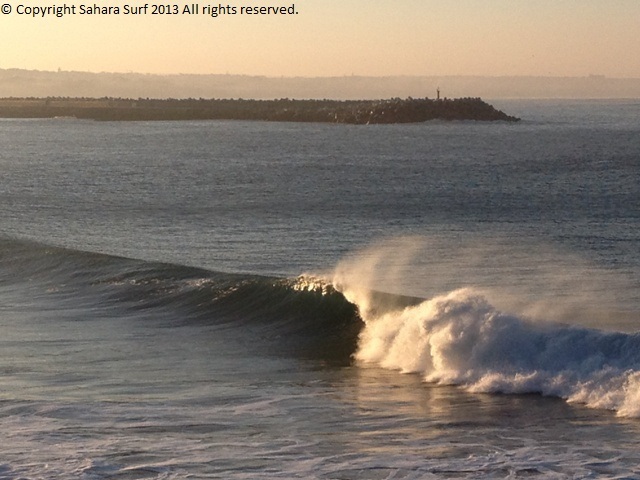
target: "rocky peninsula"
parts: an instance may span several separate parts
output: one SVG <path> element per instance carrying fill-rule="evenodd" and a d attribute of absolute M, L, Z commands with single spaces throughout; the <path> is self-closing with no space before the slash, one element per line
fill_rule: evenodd
<path fill-rule="evenodd" d="M 108 121 L 204 120 L 248 120 L 294 122 L 311 122 L 357 124 L 377 124 L 418 123 L 433 120 L 448 120 L 501 121 L 514 122 L 520 119 L 508 115 L 478 98 L 437 99 L 419 98 L 376 100 L 301 100 L 289 99 L 267 100 L 219 99 L 132 99 L 110 98 L 67 98 L 53 97 L 49 98 L 0 98 L 0 118 L 44 118 L 67 117 Z"/>

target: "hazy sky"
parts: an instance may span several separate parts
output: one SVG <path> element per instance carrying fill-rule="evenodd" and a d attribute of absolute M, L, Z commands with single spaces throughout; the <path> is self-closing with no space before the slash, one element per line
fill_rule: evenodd
<path fill-rule="evenodd" d="M 0 16 L 0 68 L 157 73 L 228 73 L 275 76 L 408 75 L 513 75 L 580 76 L 595 74 L 617 77 L 640 77 L 640 0 L 292 0 L 240 0 L 222 4 L 231 6 L 288 5 L 295 4 L 299 14 L 285 17 L 234 15 L 212 17 L 202 13 L 203 6 L 213 4 L 208 1 L 191 0 L 176 2 L 182 12 L 184 5 L 199 2 L 200 15 L 123 15 L 123 5 L 141 6 L 145 1 L 95 0 L 96 5 L 121 7 L 121 15 L 83 15 L 37 18 L 15 13 L 19 5 L 34 6 L 63 5 L 65 0 L 3 0 L 12 5 L 12 14 Z M 92 5 L 94 0 L 66 0 L 67 5 Z"/>

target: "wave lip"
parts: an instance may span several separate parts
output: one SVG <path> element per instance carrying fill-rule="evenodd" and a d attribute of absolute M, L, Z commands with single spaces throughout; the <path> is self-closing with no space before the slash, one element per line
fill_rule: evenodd
<path fill-rule="evenodd" d="M 602 331 L 575 326 L 535 321 L 501 312 L 473 289 L 460 289 L 425 301 L 417 305 L 379 315 L 364 315 L 365 324 L 356 357 L 359 361 L 378 364 L 385 368 L 420 374 L 429 382 L 460 385 L 473 392 L 518 393 L 536 393 L 564 398 L 570 402 L 581 403 L 590 407 L 614 410 L 619 416 L 640 417 L 640 335 Z"/>

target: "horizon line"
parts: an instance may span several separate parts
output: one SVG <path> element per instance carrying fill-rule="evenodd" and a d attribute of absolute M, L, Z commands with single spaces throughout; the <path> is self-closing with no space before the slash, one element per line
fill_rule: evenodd
<path fill-rule="evenodd" d="M 46 73 L 69 73 L 99 75 L 132 75 L 165 77 L 188 76 L 198 77 L 215 76 L 243 77 L 273 79 L 324 79 L 347 78 L 369 78 L 373 79 L 404 78 L 490 78 L 553 79 L 582 79 L 605 80 L 640 80 L 640 77 L 612 77 L 602 74 L 590 74 L 578 76 L 542 75 L 527 74 L 519 75 L 491 75 L 469 74 L 400 74 L 378 75 L 354 74 L 332 75 L 289 75 L 270 75 L 243 73 L 185 73 L 181 72 L 175 73 L 156 73 L 128 71 L 105 71 L 71 70 L 60 69 L 56 70 L 46 70 L 15 67 L 4 68 L 0 66 L 0 71 L 16 71 Z"/>

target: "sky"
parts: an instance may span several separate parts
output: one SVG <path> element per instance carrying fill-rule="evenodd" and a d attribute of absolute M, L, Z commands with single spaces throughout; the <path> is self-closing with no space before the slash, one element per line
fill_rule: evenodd
<path fill-rule="evenodd" d="M 135 0 L 1 0 L 11 7 L 11 14 L 0 14 L 0 68 L 168 74 L 234 74 L 307 77 L 355 75 L 374 76 L 414 75 L 545 76 L 598 76 L 640 78 L 640 0 L 327 0 L 233 0 L 220 4 L 237 7 L 237 14 L 213 17 L 203 12 L 205 6 L 219 6 L 207 0 L 167 0 L 180 9 L 180 15 L 151 15 L 151 2 Z M 76 5 L 76 15 L 35 17 L 20 13 L 27 7 L 60 5 Z M 239 14 L 240 6 L 286 6 L 295 5 L 297 14 L 284 16 Z M 79 15 L 80 5 L 120 7 L 120 15 Z M 146 15 L 125 15 L 124 5 L 141 6 L 150 4 Z M 183 15 L 184 5 L 199 4 L 199 15 Z"/>

